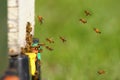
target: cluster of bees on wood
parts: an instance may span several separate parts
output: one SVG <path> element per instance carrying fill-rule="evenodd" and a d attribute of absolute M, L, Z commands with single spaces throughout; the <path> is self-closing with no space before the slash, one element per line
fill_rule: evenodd
<path fill-rule="evenodd" d="M 39 47 L 44 47 L 50 51 L 53 51 L 54 49 L 48 46 L 44 43 L 38 43 L 37 45 L 33 46 L 32 46 L 34 43 L 34 38 L 32 34 L 31 35 L 32 30 L 31 23 L 29 22 L 27 22 L 26 29 L 26 35 L 25 39 L 26 43 L 25 47 L 21 47 L 21 54 L 26 55 L 26 53 L 32 53 L 33 52 L 32 49 L 33 51 L 32 47 L 33 48 L 39 52 L 42 53 L 43 50 L 44 49 Z M 39 75 L 39 71 L 36 70 L 35 74 L 34 77 L 35 75 L 34 80 L 38 80 Z M 54 40 L 51 38 L 46 38 L 46 41 L 51 44 L 52 43 L 54 43 Z M 59 38 L 60 38 L 63 43 L 66 42 L 66 39 L 60 36 Z M 40 66 L 41 65 L 41 61 L 39 59 L 38 61 L 38 65 Z M 43 19 L 41 17 L 38 18 Z M 43 22 L 41 21 L 40 21 L 41 23 Z M 38 38 L 37 37 L 37 39 L 38 39 Z"/>
<path fill-rule="evenodd" d="M 38 16 L 38 22 L 39 20 L 40 24 L 43 24 L 43 20 L 44 20 L 42 16 Z M 87 10 L 85 10 L 84 13 L 86 16 L 91 16 L 92 15 L 91 12 L 90 12 Z M 98 34 L 101 34 L 101 31 L 97 28 L 93 28 L 93 31 Z M 88 23 L 87 22 L 87 20 L 83 18 L 79 19 L 80 22 L 84 24 Z M 100 75 L 105 74 L 105 71 L 103 70 L 99 70 L 96 72 Z M 46 42 L 47 41 L 50 43 L 54 43 L 53 39 L 51 38 L 46 38 Z M 66 40 L 64 37 L 59 37 L 62 41 L 63 43 L 67 41 Z M 51 47 L 47 46 L 46 47 L 47 49 L 51 51 L 53 50 Z"/>
<path fill-rule="evenodd" d="M 21 54 L 27 53 L 31 53 L 32 51 L 31 50 L 33 42 L 33 35 L 31 34 L 32 30 L 31 23 L 29 22 L 27 22 L 26 29 L 26 38 L 25 39 L 26 43 L 25 47 L 21 47 Z M 37 49 L 41 46 L 42 46 L 46 45 L 43 43 L 39 43 L 38 46 L 34 47 Z M 39 52 L 43 52 L 42 51 L 40 48 Z"/>
<path fill-rule="evenodd" d="M 31 50 L 32 46 L 31 46 L 33 42 L 33 35 L 31 34 L 32 30 L 31 23 L 29 22 L 27 22 L 26 29 L 26 38 L 25 39 L 26 43 L 25 47 L 21 47 L 21 54 L 33 52 Z M 36 45 L 36 49 L 37 49 L 41 46 L 43 46 L 50 51 L 53 51 L 54 49 L 48 46 L 44 43 L 39 43 L 37 47 Z M 51 44 L 52 43 L 54 43 L 54 40 L 51 38 L 46 38 L 46 41 Z M 59 38 L 63 43 L 67 41 L 64 37 L 60 36 Z M 38 16 L 39 20 L 42 25 L 43 22 L 43 18 L 40 16 Z M 41 48 L 39 52 L 42 52 L 43 51 Z"/>
<path fill-rule="evenodd" d="M 31 33 L 32 32 L 32 28 L 30 22 L 27 22 L 26 29 L 26 39 L 25 37 L 26 43 L 25 48 L 23 47 L 21 47 L 21 53 L 23 54 L 27 52 L 27 53 L 31 52 L 31 47 L 32 43 L 33 39 L 32 41 L 33 37 Z"/>

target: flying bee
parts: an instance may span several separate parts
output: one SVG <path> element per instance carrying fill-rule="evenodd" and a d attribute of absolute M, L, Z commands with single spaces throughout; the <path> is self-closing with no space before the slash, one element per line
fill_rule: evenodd
<path fill-rule="evenodd" d="M 47 49 L 51 51 L 53 51 L 53 48 L 52 48 L 48 46 L 46 46 L 46 50 Z"/>
<path fill-rule="evenodd" d="M 37 47 L 40 48 L 41 46 L 45 46 L 45 43 L 39 43 Z"/>
<path fill-rule="evenodd" d="M 79 21 L 85 24 L 86 22 L 87 24 L 87 20 L 83 19 L 79 19 Z"/>
<path fill-rule="evenodd" d="M 60 36 L 59 38 L 61 39 L 63 43 L 67 41 L 65 38 Z"/>
<path fill-rule="evenodd" d="M 38 46 L 45 46 L 45 43 L 39 43 Z"/>
<path fill-rule="evenodd" d="M 83 12 L 87 15 L 85 16 L 90 16 L 92 14 L 88 11 L 86 10 Z"/>
<path fill-rule="evenodd" d="M 105 71 L 103 70 L 99 70 L 97 73 L 101 75 L 101 74 L 105 74 Z"/>
<path fill-rule="evenodd" d="M 43 18 L 42 16 L 38 16 L 38 19 L 41 24 L 42 24 L 44 19 Z"/>
<path fill-rule="evenodd" d="M 95 28 L 92 29 L 97 33 L 101 34 L 101 31 L 99 29 Z"/>
<path fill-rule="evenodd" d="M 47 41 L 50 43 L 54 43 L 54 40 L 51 38 L 46 38 L 46 42 Z"/>

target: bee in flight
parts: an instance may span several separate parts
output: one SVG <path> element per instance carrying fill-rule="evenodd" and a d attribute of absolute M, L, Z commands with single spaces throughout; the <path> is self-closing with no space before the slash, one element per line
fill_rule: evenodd
<path fill-rule="evenodd" d="M 99 29 L 95 28 L 92 29 L 97 33 L 101 34 L 101 31 Z"/>
<path fill-rule="evenodd" d="M 62 40 L 63 43 L 67 41 L 65 38 L 60 36 L 60 38 L 59 36 L 60 40 Z"/>
<path fill-rule="evenodd" d="M 46 50 L 47 49 L 51 51 L 53 51 L 53 48 L 52 48 L 48 46 L 46 46 Z"/>
<path fill-rule="evenodd" d="M 44 20 L 42 16 L 38 16 L 38 21 L 42 24 L 43 24 L 43 20 Z"/>
<path fill-rule="evenodd" d="M 84 12 L 86 16 L 90 16 L 91 14 L 89 11 L 85 10 Z"/>
<path fill-rule="evenodd" d="M 46 42 L 47 41 L 50 43 L 54 43 L 54 40 L 51 38 L 46 38 Z"/>
<path fill-rule="evenodd" d="M 37 45 L 41 46 L 45 46 L 45 43 L 40 43 Z"/>
<path fill-rule="evenodd" d="M 97 73 L 101 75 L 101 74 L 105 74 L 105 71 L 103 70 L 99 70 Z"/>
<path fill-rule="evenodd" d="M 40 48 L 42 45 L 42 47 L 46 45 L 45 43 L 39 43 L 37 47 Z"/>
<path fill-rule="evenodd" d="M 86 22 L 87 24 L 87 20 L 83 19 L 79 19 L 79 21 L 85 24 Z"/>

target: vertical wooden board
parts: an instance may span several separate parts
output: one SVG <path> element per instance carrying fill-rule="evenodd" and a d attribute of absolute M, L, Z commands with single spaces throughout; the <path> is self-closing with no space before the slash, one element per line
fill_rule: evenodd
<path fill-rule="evenodd" d="M 30 22 L 32 26 L 31 26 L 33 30 L 32 31 L 32 35 L 34 31 L 34 22 L 35 24 L 34 20 L 34 16 L 35 18 L 34 13 L 34 9 L 35 7 L 34 6 L 35 0 L 19 0 L 18 3 L 19 8 L 18 6 L 19 11 L 18 16 L 19 16 L 18 21 L 18 25 L 19 29 L 18 27 L 19 31 L 18 36 L 19 36 L 18 39 L 18 43 L 20 47 L 24 47 L 25 43 L 25 38 L 26 30 L 26 26 L 27 22 Z"/>
<path fill-rule="evenodd" d="M 7 42 L 7 0 L 0 0 L 0 12 L 1 10 L 0 15 L 0 76 L 7 67 L 8 59 L 7 57 L 9 57 L 7 55 L 8 51 Z"/>
<path fill-rule="evenodd" d="M 9 53 L 7 54 L 11 55 L 15 55 L 19 53 L 18 50 L 19 50 L 18 47 L 18 30 L 19 32 L 18 27 L 18 0 L 8 0 L 8 5 L 7 3 L 8 7 L 8 43 Z M 12 49 L 12 53 L 11 51 Z"/>

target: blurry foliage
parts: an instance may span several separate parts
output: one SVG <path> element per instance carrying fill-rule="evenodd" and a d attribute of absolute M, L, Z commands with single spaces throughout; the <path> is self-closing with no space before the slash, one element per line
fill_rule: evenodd
<path fill-rule="evenodd" d="M 120 18 L 120 10 L 119 12 L 120 4 L 119 6 L 120 1 L 118 0 L 94 0 L 96 1 L 88 0 L 40 0 L 36 0 L 36 16 L 40 15 L 44 18 L 44 22 L 41 26 L 37 18 L 34 20 L 36 20 L 35 31 L 35 37 L 39 37 L 41 42 L 45 42 L 46 37 L 53 37 L 56 43 L 52 44 L 47 44 L 53 47 L 54 51 L 51 52 L 45 49 L 42 55 L 42 73 L 43 79 L 50 80 L 120 80 L 119 72 L 120 62 L 120 39 L 119 35 L 120 29 L 120 22 L 119 24 Z M 106 73 L 105 74 L 101 76 L 97 74 L 98 69 L 102 69 L 106 71 Z M 87 24 L 83 24 L 79 22 L 79 18 L 83 18 L 87 19 L 88 23 Z M 64 44 L 60 41 L 59 36 L 64 36 L 67 40 L 68 41 Z M 102 33 L 100 35 L 95 33 L 92 28 L 98 28 L 100 29 Z M 91 16 L 85 16 L 84 11 L 85 10 L 87 10 L 91 12 Z"/>

